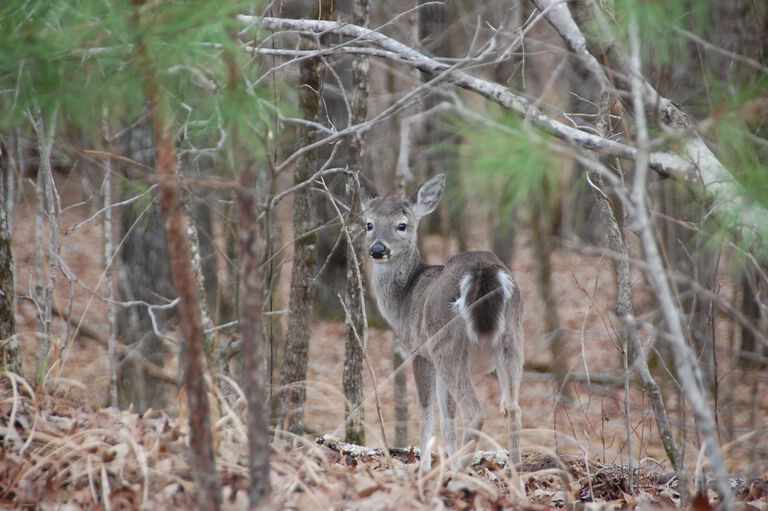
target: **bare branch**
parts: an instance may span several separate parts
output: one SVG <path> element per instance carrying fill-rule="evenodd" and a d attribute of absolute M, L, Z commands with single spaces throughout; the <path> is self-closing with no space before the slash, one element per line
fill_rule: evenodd
<path fill-rule="evenodd" d="M 397 61 L 411 65 L 424 72 L 434 75 L 443 75 L 442 79 L 460 87 L 476 93 L 507 108 L 529 119 L 534 126 L 558 138 L 578 147 L 596 150 L 602 153 L 631 159 L 635 158 L 637 148 L 576 129 L 551 118 L 533 106 L 529 100 L 514 93 L 504 86 L 471 75 L 459 69 L 459 64 L 451 66 L 431 58 L 381 33 L 354 25 L 339 22 L 299 19 L 301 20 L 265 17 L 260 19 L 252 16 L 239 15 L 238 19 L 243 23 L 259 25 L 270 30 L 291 30 L 303 33 L 321 34 L 332 33 L 355 38 L 361 42 L 371 44 L 389 52 L 382 56 L 386 58 L 395 57 Z M 675 154 L 655 152 L 651 154 L 651 167 L 656 171 L 682 178 L 689 176 L 690 163 Z M 353 129 L 347 128 L 336 135 L 320 141 L 325 144 L 347 135 Z M 352 128 L 356 130 L 368 129 L 378 118 L 376 118 Z"/>
<path fill-rule="evenodd" d="M 637 119 L 638 155 L 632 192 L 632 199 L 635 205 L 635 219 L 648 265 L 647 277 L 659 300 L 661 310 L 670 334 L 666 339 L 674 357 L 678 377 L 685 395 L 691 406 L 700 433 L 711 464 L 715 485 L 724 509 L 732 509 L 734 504 L 728 481 L 728 476 L 718 441 L 716 426 L 712 411 L 701 389 L 701 376 L 693 354 L 686 340 L 681 317 L 673 296 L 651 225 L 645 197 L 648 168 L 648 154 L 646 149 L 648 141 L 640 63 L 640 44 L 636 20 L 631 19 L 629 29 L 631 48 L 631 78 L 633 106 Z"/>
<path fill-rule="evenodd" d="M 603 154 L 636 160 L 638 148 L 569 126 L 550 117 L 532 105 L 529 100 L 512 92 L 504 86 L 473 76 L 462 70 L 431 58 L 398 41 L 374 30 L 340 22 L 286 19 L 240 15 L 238 19 L 244 23 L 261 26 L 270 30 L 283 30 L 314 34 L 332 33 L 353 38 L 359 44 L 365 43 L 385 51 L 377 56 L 411 65 L 424 72 L 436 75 L 444 74 L 443 80 L 478 94 L 507 108 L 530 120 L 534 126 L 574 146 L 597 151 Z M 664 152 L 648 152 L 649 167 L 658 172 L 675 177 L 686 182 L 700 184 L 706 194 L 714 199 L 723 214 L 741 219 L 744 233 L 748 238 L 768 235 L 768 211 L 745 200 L 742 187 L 700 138 L 696 135 L 685 138 L 683 156 Z M 557 20 L 560 33 L 568 35 L 566 39 L 601 83 L 607 80 L 604 70 L 584 46 L 585 39 L 565 5 L 554 4 L 552 0 L 542 0 L 542 5 L 552 20 Z M 655 106 L 665 126 L 673 129 L 672 135 L 685 136 L 689 134 L 691 123 L 687 115 L 669 100 L 661 95 L 641 76 L 645 104 Z M 377 119 L 344 130 L 320 143 L 327 143 L 342 137 L 355 130 L 368 129 Z M 618 67 L 626 71 L 627 65 L 624 60 Z"/>
<path fill-rule="evenodd" d="M 764 74 L 768 75 L 768 68 L 756 60 L 731 51 L 726 50 L 705 40 L 689 31 L 677 27 L 673 27 L 674 30 L 688 38 L 692 41 L 711 51 L 732 59 L 743 63 L 755 69 Z"/>

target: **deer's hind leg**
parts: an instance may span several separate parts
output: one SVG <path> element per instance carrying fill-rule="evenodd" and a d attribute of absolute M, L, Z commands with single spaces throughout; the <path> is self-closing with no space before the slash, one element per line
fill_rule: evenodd
<path fill-rule="evenodd" d="M 438 375 L 446 391 L 456 402 L 461 413 L 464 431 L 462 437 L 462 448 L 470 444 L 470 452 L 452 466 L 456 468 L 464 468 L 470 462 L 474 452 L 479 434 L 484 422 L 484 415 L 482 406 L 478 399 L 472 383 L 467 356 L 462 356 L 462 351 L 465 355 L 467 350 L 451 349 L 446 344 L 445 349 L 439 349 L 432 353 Z"/>
<path fill-rule="evenodd" d="M 416 385 L 420 417 L 420 427 L 421 431 L 420 444 L 421 453 L 420 470 L 427 473 L 431 468 L 431 450 L 433 442 L 434 419 L 435 375 L 435 368 L 431 361 L 424 357 L 416 355 L 412 362 L 413 373 Z"/>
<path fill-rule="evenodd" d="M 447 446 L 447 450 L 451 461 L 451 465 L 454 470 L 459 469 L 458 460 L 454 457 L 457 449 L 456 440 L 456 428 L 455 423 L 456 407 L 456 403 L 442 379 L 438 375 L 437 382 L 437 394 L 440 413 L 440 426 L 441 434 Z"/>
<path fill-rule="evenodd" d="M 500 412 L 509 420 L 509 442 L 510 462 L 520 465 L 522 459 L 522 454 L 520 449 L 521 411 L 518 403 L 520 386 L 523 370 L 523 360 L 522 343 L 516 334 L 507 332 L 499 339 L 494 347 L 496 371 L 501 390 Z"/>

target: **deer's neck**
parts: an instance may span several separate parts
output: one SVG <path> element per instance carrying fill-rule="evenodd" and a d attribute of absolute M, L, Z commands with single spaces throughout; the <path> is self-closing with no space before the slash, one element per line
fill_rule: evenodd
<path fill-rule="evenodd" d="M 374 264 L 373 273 L 374 286 L 380 311 L 392 328 L 397 332 L 402 329 L 407 316 L 404 312 L 410 302 L 411 294 L 415 283 L 420 275 L 427 267 L 423 262 L 417 249 L 415 248 L 400 257 L 396 262 L 383 264 Z"/>

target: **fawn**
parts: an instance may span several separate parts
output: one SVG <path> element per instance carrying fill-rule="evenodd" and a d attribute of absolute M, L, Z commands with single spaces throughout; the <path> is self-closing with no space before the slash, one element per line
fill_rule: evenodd
<path fill-rule="evenodd" d="M 521 421 L 518 397 L 523 368 L 522 303 L 520 292 L 510 272 L 494 254 L 487 252 L 465 252 L 454 256 L 443 266 L 427 266 L 421 259 L 417 245 L 417 228 L 420 219 L 435 210 L 444 188 L 445 178 L 440 174 L 427 181 L 408 200 L 392 200 L 381 196 L 369 181 L 362 179 L 363 214 L 370 257 L 373 263 L 373 285 L 381 313 L 402 343 L 405 352 L 413 354 L 412 365 L 418 396 L 421 430 L 421 471 L 430 471 L 434 414 L 433 409 L 436 394 L 441 416 L 441 430 L 454 471 L 463 468 L 468 460 L 456 460 L 456 403 L 461 413 L 464 427 L 462 445 L 475 444 L 484 421 L 483 410 L 471 381 L 471 374 L 489 372 L 495 368 L 501 388 L 501 413 L 509 419 L 510 429 L 509 445 L 510 463 L 520 463 L 519 436 Z"/>

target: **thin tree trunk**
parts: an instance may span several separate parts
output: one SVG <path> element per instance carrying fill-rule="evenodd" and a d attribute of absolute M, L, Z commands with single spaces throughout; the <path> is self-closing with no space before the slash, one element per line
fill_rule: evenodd
<path fill-rule="evenodd" d="M 235 391 L 227 384 L 221 385 L 214 370 L 216 363 L 214 351 L 213 335 L 214 323 L 209 312 L 203 267 L 200 253 L 199 232 L 192 219 L 192 210 L 188 202 L 185 209 L 187 236 L 189 241 L 191 266 L 197 290 L 203 337 L 203 350 L 214 387 L 220 387 L 224 396 L 231 397 Z M 179 172 L 179 181 L 182 176 Z"/>
<path fill-rule="evenodd" d="M 142 208 L 132 207 L 122 209 L 120 216 L 120 225 L 118 237 L 121 241 L 117 290 L 118 300 L 125 301 L 141 300 L 150 303 L 158 303 L 158 297 L 169 297 L 176 294 L 171 275 L 169 247 L 159 207 L 154 201 Z M 145 361 L 162 368 L 168 359 L 168 351 L 163 338 L 155 333 L 151 319 L 144 310 L 134 307 L 120 307 L 117 311 L 117 340 L 128 350 L 118 349 L 117 382 L 118 406 L 124 409 L 132 406 L 135 411 L 142 412 L 150 408 L 159 409 L 166 407 L 166 387 L 162 380 L 158 379 L 146 369 Z M 151 125 L 146 121 L 141 121 L 125 131 L 122 146 L 127 157 L 149 168 L 155 168 L 156 159 Z M 124 200 L 147 185 L 131 180 L 125 168 Z M 177 309 L 156 311 L 157 320 L 164 323 L 178 317 Z"/>
<path fill-rule="evenodd" d="M 112 267 L 113 255 L 112 230 L 112 172 L 111 159 L 108 155 L 104 159 L 103 202 L 104 213 L 103 222 L 103 238 L 105 282 L 106 289 L 105 294 L 107 302 L 108 338 L 109 406 L 118 407 L 117 368 L 117 334 L 116 313 L 114 299 L 114 285 Z M 103 142 L 106 149 L 110 144 L 109 126 L 107 121 L 108 111 L 103 111 Z"/>
<path fill-rule="evenodd" d="M 254 507 L 270 494 L 269 469 L 270 471 L 268 426 L 270 409 L 267 391 L 268 375 L 262 313 L 264 288 L 263 259 L 260 248 L 260 232 L 255 198 L 256 174 L 253 164 L 248 164 L 241 172 L 237 194 L 240 222 L 239 228 L 240 242 L 240 303 L 239 323 L 243 346 L 245 387 L 248 411 L 249 473 L 250 483 L 248 491 L 250 505 Z"/>
<path fill-rule="evenodd" d="M 205 282 L 200 252 L 199 235 L 198 230 L 192 220 L 191 209 L 185 208 L 187 219 L 187 235 L 189 239 L 191 254 L 191 260 L 193 272 L 199 295 L 201 299 L 200 304 L 200 310 L 201 318 L 204 329 L 204 351 L 209 364 L 212 366 L 213 346 L 212 336 L 211 332 L 214 326 L 207 304 L 206 295 Z"/>
<path fill-rule="evenodd" d="M 258 178 L 256 165 L 251 156 L 247 140 L 242 136 L 237 119 L 233 119 L 229 126 L 229 136 L 235 164 L 235 172 L 239 171 L 239 186 L 236 191 L 239 219 L 240 272 L 239 277 L 239 328 L 242 340 L 243 367 L 248 414 L 247 433 L 249 441 L 249 481 L 248 494 L 250 507 L 255 508 L 268 499 L 271 491 L 270 472 L 269 418 L 271 409 L 268 388 L 270 377 L 268 366 L 263 311 L 265 289 L 270 285 L 265 280 L 264 270 L 265 254 L 257 200 L 257 190 Z M 245 93 L 242 70 L 234 53 L 227 51 L 223 56 L 228 69 L 228 91 L 233 101 L 242 102 L 255 100 Z M 231 36 L 236 41 L 236 33 Z"/>
<path fill-rule="evenodd" d="M 636 222 L 647 265 L 647 278 L 659 300 L 659 304 L 670 333 L 662 338 L 672 351 L 679 381 L 691 407 L 710 462 L 715 487 L 724 509 L 730 509 L 734 506 L 733 496 L 729 486 L 728 475 L 718 440 L 717 429 L 713 414 L 702 388 L 701 372 L 697 366 L 694 355 L 686 341 L 681 316 L 674 299 L 672 291 L 651 225 L 651 221 L 646 202 L 646 187 L 649 164 L 648 137 L 642 88 L 639 35 L 636 20 L 630 18 L 629 31 L 631 46 L 630 67 L 632 74 L 630 79 L 632 88 L 633 109 L 636 115 L 638 153 L 631 199 L 635 208 Z"/>
<path fill-rule="evenodd" d="M 316 209 L 316 203 L 309 186 L 294 193 L 293 229 L 296 242 L 291 277 L 288 329 L 286 335 L 285 356 L 281 370 L 280 421 L 282 429 L 297 435 L 302 435 L 304 431 L 304 406 L 306 399 L 306 390 L 304 382 L 306 378 L 314 290 L 313 273 L 316 261 L 316 236 L 309 233 L 314 223 L 313 216 Z M 322 85 L 322 61 L 317 58 L 303 60 L 300 65 L 300 106 L 306 120 L 322 123 L 320 96 Z M 315 172 L 316 152 L 308 151 L 297 164 L 294 174 L 294 185 L 305 181 Z M 321 0 L 312 18 L 329 20 L 333 7 L 333 1 Z M 317 138 L 314 128 L 304 127 L 300 138 L 303 146 L 311 145 Z"/>
<path fill-rule="evenodd" d="M 395 428 L 394 446 L 405 447 L 408 443 L 408 423 L 409 419 L 407 377 L 406 369 L 403 365 L 407 356 L 401 348 L 404 343 L 392 332 L 392 364 L 394 373 L 394 386 Z M 419 122 L 413 123 L 402 115 L 397 117 L 400 130 L 400 145 L 394 175 L 395 189 L 398 200 L 406 199 L 406 186 L 414 177 L 414 171 L 410 165 L 417 167 L 421 164 L 420 158 L 413 159 L 409 156 L 413 151 L 407 150 L 408 157 L 401 158 L 405 143 L 410 147 L 413 143 L 411 135 L 414 126 L 418 126 Z M 407 33 L 409 34 L 409 42 L 414 48 L 419 39 L 419 19 L 421 15 L 418 11 L 412 11 L 406 18 Z M 388 93 L 394 96 L 397 91 L 396 71 L 388 67 Z M 419 71 L 414 68 L 406 70 L 415 85 L 421 78 Z M 411 9 L 412 5 L 408 3 L 407 7 Z"/>
<path fill-rule="evenodd" d="M 569 370 L 568 365 L 570 358 L 566 350 L 566 345 L 563 338 L 557 306 L 557 299 L 553 290 L 551 256 L 553 247 L 551 239 L 552 227 L 549 199 L 548 183 L 546 179 L 542 183 L 542 198 L 538 207 L 531 219 L 533 243 L 536 260 L 536 277 L 545 311 L 544 326 L 552 361 L 551 366 L 554 372 L 557 395 L 565 404 L 570 403 L 572 399 L 568 376 Z"/>
<path fill-rule="evenodd" d="M 15 136 L 9 136 L 6 151 L 7 163 L 2 177 L 5 181 L 6 193 L 4 201 L 6 214 L 7 229 L 9 233 L 13 233 L 13 221 L 12 214 L 16 200 L 16 175 L 18 175 L 19 182 L 21 183 L 23 158 L 18 152 L 19 140 L 18 129 Z"/>
<path fill-rule="evenodd" d="M 53 294 L 58 274 L 59 232 L 57 203 L 54 197 L 55 193 L 51 163 L 51 153 L 53 144 L 56 119 L 56 108 L 47 120 L 42 113 L 32 122 L 38 139 L 40 163 L 38 167 L 37 186 L 36 250 L 35 255 L 36 289 L 36 298 L 42 338 L 39 338 L 36 353 L 36 382 L 42 385 L 49 366 L 50 346 L 52 330 L 52 312 Z M 48 275 L 46 280 L 44 275 L 43 238 L 43 225 L 46 215 L 48 222 Z"/>
<path fill-rule="evenodd" d="M 15 336 L 15 300 L 14 277 L 14 267 L 9 226 L 7 219 L 10 213 L 7 209 L 7 199 L 4 185 L 6 174 L 11 172 L 10 166 L 3 168 L 3 173 L 0 177 L 0 370 L 9 371 L 21 375 L 21 365 L 19 357 L 19 348 L 18 341 Z"/>
<path fill-rule="evenodd" d="M 605 229 L 610 250 L 620 258 L 614 260 L 614 269 L 616 276 L 617 292 L 615 308 L 617 316 L 621 324 L 621 344 L 624 348 L 625 353 L 630 354 L 630 366 L 637 369 L 644 388 L 650 399 L 658 430 L 667 456 L 678 475 L 684 475 L 684 469 L 679 451 L 676 445 L 660 390 L 648 367 L 647 357 L 639 335 L 639 329 L 633 309 L 631 280 L 629 257 L 624 235 L 612 204 L 606 193 L 602 177 L 596 172 L 590 171 L 589 177 L 594 186 L 594 195 Z M 600 100 L 597 127 L 598 133 L 603 136 L 610 136 L 609 105 L 610 97 L 604 90 Z M 685 478 L 681 477 L 678 484 L 684 484 Z"/>
<path fill-rule="evenodd" d="M 360 339 L 367 340 L 362 277 L 363 273 L 364 236 L 362 234 L 362 211 L 359 182 L 356 174 L 349 174 L 347 178 L 347 191 L 350 207 L 347 223 L 348 239 L 353 242 L 347 245 L 346 270 L 346 303 L 350 314 L 346 321 L 343 385 L 345 397 L 345 423 L 346 427 L 345 442 L 365 446 L 365 439 L 363 397 L 363 352 L 364 346 L 360 346 Z M 358 57 L 352 61 L 352 74 L 353 88 L 351 102 L 351 119 L 353 124 L 359 124 L 367 119 L 368 83 L 368 58 Z M 363 134 L 358 132 L 350 139 L 348 167 L 356 173 L 362 170 L 364 161 L 363 150 Z M 353 10 L 352 22 L 367 28 L 369 19 L 369 9 L 368 0 L 355 0 Z"/>
<path fill-rule="evenodd" d="M 450 145 L 459 145 L 459 138 L 455 130 L 448 130 L 438 114 L 424 117 L 421 127 L 420 139 L 422 167 L 426 175 L 422 176 L 422 181 L 439 173 L 446 173 L 449 185 L 452 180 L 457 190 L 460 185 L 460 178 L 452 172 L 456 167 L 456 153 Z M 418 35 L 421 46 L 426 49 L 426 53 L 441 58 L 452 57 L 449 30 L 451 9 L 447 2 L 435 2 L 428 0 L 419 0 L 418 19 Z M 421 223 L 428 232 L 440 232 L 446 238 L 451 234 L 456 234 L 460 249 L 465 251 L 467 242 L 464 230 L 463 213 L 463 204 L 454 201 L 454 207 L 448 209 L 448 201 L 440 204 L 437 214 L 424 218 Z M 423 102 L 423 111 L 430 111 L 444 100 L 444 95 L 434 92 L 426 95 Z M 431 75 L 422 72 L 422 81 L 426 82 L 432 79 Z M 424 253 L 425 236 L 419 236 L 420 247 Z"/>
<path fill-rule="evenodd" d="M 172 278 L 180 299 L 179 308 L 182 337 L 179 362 L 183 372 L 183 384 L 186 390 L 190 435 L 190 465 L 197 488 L 197 502 L 200 509 L 219 510 L 221 501 L 220 482 L 216 469 L 210 415 L 210 407 L 206 385 L 203 345 L 204 335 L 201 316 L 198 291 L 193 266 L 185 215 L 181 200 L 179 177 L 176 171 L 177 162 L 169 102 L 149 55 L 144 40 L 139 43 L 137 56 L 144 81 L 145 94 L 150 106 L 150 118 L 153 128 L 156 167 L 160 184 L 160 206 L 164 218 L 171 260 Z"/>
<path fill-rule="evenodd" d="M 742 270 L 741 283 L 741 303 L 739 307 L 743 315 L 755 324 L 759 331 L 768 331 L 768 314 L 762 305 L 768 303 L 766 299 L 768 282 L 762 281 L 760 275 L 751 265 Z M 766 367 L 766 358 L 768 351 L 765 345 L 761 344 L 751 329 L 741 326 L 741 341 L 740 348 L 736 354 L 736 364 L 742 368 L 752 370 L 759 374 L 759 370 Z M 762 265 L 767 268 L 767 265 Z"/>

